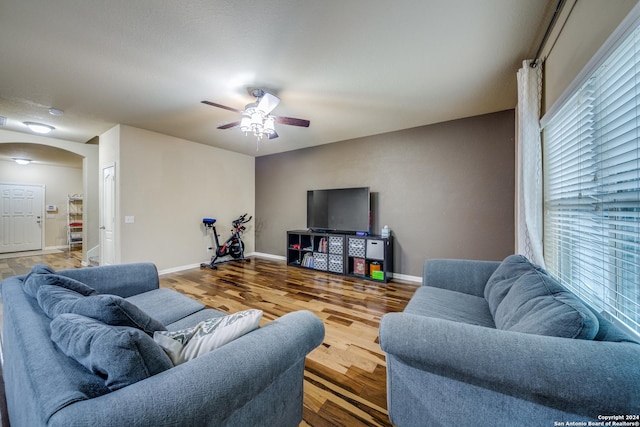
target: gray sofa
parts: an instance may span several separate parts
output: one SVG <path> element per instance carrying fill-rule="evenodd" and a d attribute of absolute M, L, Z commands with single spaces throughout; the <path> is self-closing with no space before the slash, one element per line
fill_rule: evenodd
<path fill-rule="evenodd" d="M 3 371 L 9 417 L 12 426 L 205 426 L 296 426 L 302 421 L 303 374 L 306 355 L 323 341 L 324 333 L 323 323 L 309 311 L 299 311 L 285 315 L 215 350 L 176 366 L 168 365 L 164 351 L 153 348 L 154 341 L 144 331 L 165 327 L 170 331 L 192 327 L 204 319 L 226 315 L 170 289 L 160 289 L 157 270 L 154 265 L 144 263 L 69 270 L 49 274 L 42 265 L 33 275 L 12 277 L 1 282 L 3 310 Z M 135 337 L 132 359 L 147 361 L 149 350 L 156 360 L 130 374 L 146 377 L 123 386 L 99 370 L 94 373 L 81 364 L 114 363 L 113 357 L 97 354 L 108 342 L 96 347 L 97 335 L 84 348 L 74 339 L 68 342 L 70 352 L 93 351 L 83 359 L 71 357 L 52 341 L 52 332 L 60 333 L 54 323 L 70 318 L 96 322 L 84 316 L 57 313 L 53 321 L 43 310 L 40 304 L 45 304 L 44 285 L 29 290 L 27 284 L 36 283 L 35 278 L 44 279 L 56 278 L 57 282 L 45 282 L 52 290 L 57 304 L 76 304 L 68 298 L 68 289 L 82 293 L 87 286 L 102 294 L 118 295 L 150 317 L 139 329 L 122 326 L 103 326 L 109 332 Z M 106 299 L 124 306 L 122 299 L 105 295 Z M 126 363 L 123 355 L 116 363 Z M 59 312 L 62 305 L 53 305 Z M 81 328 L 82 334 L 91 328 Z"/>
<path fill-rule="evenodd" d="M 603 421 L 598 416 L 640 414 L 640 345 L 633 337 L 616 327 L 569 292 L 543 270 L 519 255 L 513 255 L 500 262 L 461 260 L 427 260 L 424 266 L 423 286 L 419 287 L 403 312 L 386 314 L 381 320 L 379 340 L 386 354 L 389 419 L 397 426 L 552 426 L 556 422 Z"/>

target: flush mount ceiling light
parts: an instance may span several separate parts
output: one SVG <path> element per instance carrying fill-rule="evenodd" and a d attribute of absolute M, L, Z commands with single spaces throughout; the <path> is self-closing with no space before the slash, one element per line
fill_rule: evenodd
<path fill-rule="evenodd" d="M 58 109 L 54 108 L 49 108 L 48 112 L 52 115 L 56 116 L 60 116 L 64 114 L 63 110 Z"/>
<path fill-rule="evenodd" d="M 26 165 L 30 163 L 31 163 L 31 161 L 30 159 L 20 158 L 12 158 L 15 162 L 21 165 Z"/>
<path fill-rule="evenodd" d="M 24 122 L 24 123 L 28 128 L 34 132 L 42 134 L 46 134 L 50 132 L 55 129 L 54 127 L 49 125 L 33 122 Z"/>

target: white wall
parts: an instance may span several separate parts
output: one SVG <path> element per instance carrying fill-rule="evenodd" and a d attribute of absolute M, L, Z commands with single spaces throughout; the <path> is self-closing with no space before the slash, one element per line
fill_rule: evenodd
<path fill-rule="evenodd" d="M 0 182 L 11 183 L 45 185 L 45 205 L 57 205 L 57 212 L 51 213 L 43 212 L 45 219 L 45 236 L 44 247 L 49 248 L 67 245 L 67 223 L 66 219 L 68 194 L 82 194 L 82 169 L 32 163 L 28 165 L 19 165 L 13 161 L 0 160 Z"/>
<path fill-rule="evenodd" d="M 196 265 L 209 260 L 211 253 L 206 250 L 211 244 L 211 238 L 201 225 L 203 217 L 215 217 L 218 221 L 218 232 L 224 240 L 228 236 L 232 220 L 244 212 L 254 215 L 255 203 L 255 161 L 252 157 L 157 133 L 126 126 L 120 124 L 100 137 L 100 163 L 116 162 L 116 214 L 117 262 L 124 263 L 149 261 L 155 263 L 161 271 Z M 254 226 L 251 222 L 244 237 L 247 252 L 254 251 Z M 134 216 L 134 223 L 124 223 L 125 216 Z"/>

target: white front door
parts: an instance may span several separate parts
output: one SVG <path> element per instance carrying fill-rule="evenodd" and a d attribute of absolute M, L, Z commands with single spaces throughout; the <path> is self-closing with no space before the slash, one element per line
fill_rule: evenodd
<path fill-rule="evenodd" d="M 0 184 L 0 211 L 1 215 L 0 234 L 0 253 L 14 252 L 34 250 L 41 250 L 43 241 L 43 204 L 44 186 L 38 185 Z"/>
<path fill-rule="evenodd" d="M 115 220 L 116 216 L 115 209 L 115 196 L 116 188 L 115 165 L 111 165 L 103 168 L 103 194 L 101 207 L 100 246 L 100 265 L 111 265 L 116 263 L 115 256 Z"/>

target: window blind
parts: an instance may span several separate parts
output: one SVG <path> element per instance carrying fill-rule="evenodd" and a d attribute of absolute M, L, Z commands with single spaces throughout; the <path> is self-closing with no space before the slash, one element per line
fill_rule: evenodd
<path fill-rule="evenodd" d="M 567 287 L 608 317 L 621 322 L 640 335 L 640 26 L 615 48 L 587 80 L 546 123 L 543 132 L 544 211 L 544 256 L 547 269 Z"/>

